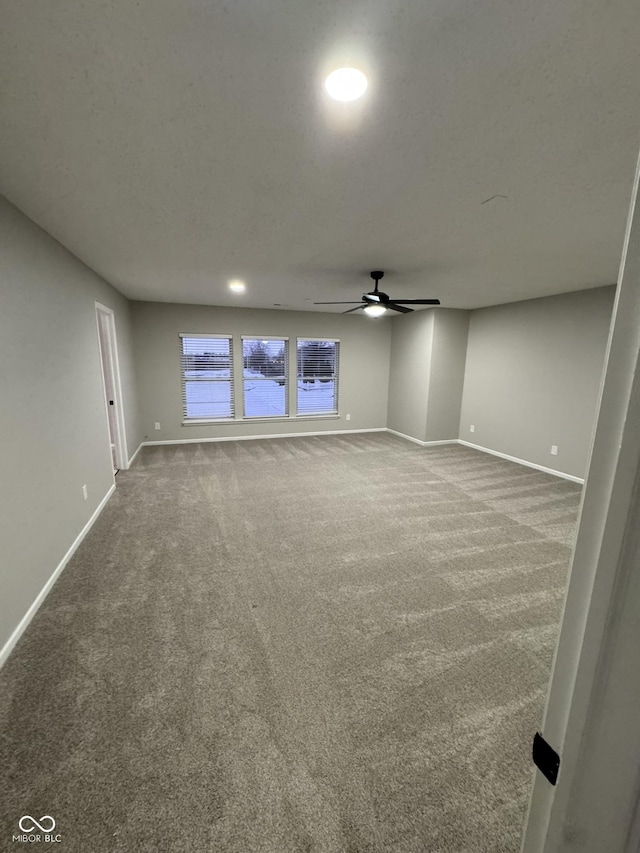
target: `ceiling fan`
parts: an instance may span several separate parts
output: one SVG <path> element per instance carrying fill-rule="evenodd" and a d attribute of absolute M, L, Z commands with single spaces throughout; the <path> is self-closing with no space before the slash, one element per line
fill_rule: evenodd
<path fill-rule="evenodd" d="M 440 299 L 393 299 L 387 294 L 378 289 L 379 282 L 384 276 L 384 271 L 376 270 L 369 273 L 375 284 L 374 290 L 363 294 L 360 304 L 352 301 L 346 302 L 315 302 L 314 305 L 321 305 L 348 304 L 357 306 L 341 313 L 345 314 L 362 309 L 370 316 L 375 317 L 381 316 L 389 309 L 402 313 L 410 313 L 415 309 L 404 306 L 409 305 L 440 305 Z"/>

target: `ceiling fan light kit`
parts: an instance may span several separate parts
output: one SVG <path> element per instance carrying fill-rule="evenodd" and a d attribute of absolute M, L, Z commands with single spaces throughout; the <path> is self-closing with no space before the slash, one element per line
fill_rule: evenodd
<path fill-rule="evenodd" d="M 385 306 L 380 304 L 369 304 L 364 307 L 364 313 L 368 316 L 376 318 L 384 315 L 387 310 Z"/>
<path fill-rule="evenodd" d="M 370 271 L 370 276 L 375 282 L 374 290 L 363 294 L 360 304 L 352 301 L 320 302 L 315 302 L 314 305 L 335 305 L 340 304 L 355 305 L 356 307 L 348 309 L 342 313 L 351 313 L 362 309 L 368 316 L 376 318 L 385 314 L 388 309 L 401 313 L 411 313 L 415 309 L 406 307 L 408 305 L 440 305 L 440 299 L 409 299 L 393 298 L 378 289 L 379 281 L 384 277 L 384 272 L 380 270 Z"/>

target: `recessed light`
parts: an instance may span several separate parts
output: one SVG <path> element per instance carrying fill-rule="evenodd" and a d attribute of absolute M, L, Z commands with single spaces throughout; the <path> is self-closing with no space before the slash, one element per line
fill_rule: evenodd
<path fill-rule="evenodd" d="M 325 88 L 328 94 L 337 101 L 347 102 L 355 100 L 361 97 L 366 91 L 368 84 L 367 78 L 362 71 L 349 67 L 343 67 L 335 70 L 329 74 L 325 81 Z"/>
<path fill-rule="evenodd" d="M 246 290 L 246 286 L 244 282 L 240 280 L 234 279 L 229 282 L 228 286 L 231 291 L 237 293 L 241 293 Z"/>

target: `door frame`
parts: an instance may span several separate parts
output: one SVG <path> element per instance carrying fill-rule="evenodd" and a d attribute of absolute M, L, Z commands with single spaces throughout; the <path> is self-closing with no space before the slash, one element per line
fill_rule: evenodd
<path fill-rule="evenodd" d="M 640 161 L 634 181 L 596 421 L 584 491 L 566 601 L 542 730 L 544 737 L 560 755 L 560 771 L 556 788 L 536 771 L 522 847 L 523 853 L 602 853 L 635 853 L 640 837 L 640 669 L 637 650 L 640 646 L 640 537 L 639 533 L 640 501 L 640 202 L 638 195 Z"/>
<path fill-rule="evenodd" d="M 114 311 L 107 306 L 95 301 L 96 323 L 102 381 L 102 390 L 105 406 L 106 425 L 110 449 L 111 443 L 106 385 L 106 378 L 104 372 L 104 361 L 109 371 L 114 395 L 115 419 L 115 462 L 118 470 L 127 470 L 129 466 L 121 380 L 118 353 L 117 337 Z M 106 337 L 106 351 L 102 359 L 102 341 L 100 329 L 101 317 L 105 319 Z"/>

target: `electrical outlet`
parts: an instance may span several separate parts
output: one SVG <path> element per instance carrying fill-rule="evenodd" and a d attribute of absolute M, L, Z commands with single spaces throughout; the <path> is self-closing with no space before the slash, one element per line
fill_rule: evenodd
<path fill-rule="evenodd" d="M 350 422 L 351 416 L 350 414 L 346 414 L 346 420 Z"/>
<path fill-rule="evenodd" d="M 87 486 L 85 483 L 82 487 L 82 491 L 84 501 L 88 500 L 88 491 Z"/>
<path fill-rule="evenodd" d="M 155 422 L 154 427 L 155 430 L 160 430 L 161 428 L 160 422 Z"/>
<path fill-rule="evenodd" d="M 558 446 L 554 445 L 552 445 L 551 448 L 551 455 L 558 455 Z"/>
<path fill-rule="evenodd" d="M 473 433 L 475 432 L 475 425 L 471 424 L 470 427 L 470 432 Z"/>

